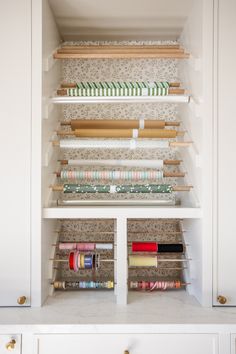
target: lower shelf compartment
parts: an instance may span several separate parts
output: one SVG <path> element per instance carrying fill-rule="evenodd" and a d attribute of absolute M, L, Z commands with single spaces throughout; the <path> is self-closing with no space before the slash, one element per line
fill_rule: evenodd
<path fill-rule="evenodd" d="M 47 239 L 49 249 L 48 258 L 44 260 L 45 267 L 49 267 L 50 271 L 47 280 L 50 294 L 56 297 L 58 293 L 63 293 L 69 297 L 72 292 L 79 300 L 83 293 L 90 292 L 95 299 L 102 293 L 109 293 L 113 302 L 124 305 L 133 298 L 130 294 L 135 293 L 153 297 L 154 301 L 159 301 L 159 294 L 176 293 L 183 291 L 187 294 L 194 294 L 198 299 L 198 292 L 201 293 L 200 281 L 201 273 L 198 267 L 201 247 L 200 219 L 167 218 L 150 218 L 138 217 L 118 219 L 112 218 L 74 218 L 50 219 L 44 220 L 48 230 Z"/>

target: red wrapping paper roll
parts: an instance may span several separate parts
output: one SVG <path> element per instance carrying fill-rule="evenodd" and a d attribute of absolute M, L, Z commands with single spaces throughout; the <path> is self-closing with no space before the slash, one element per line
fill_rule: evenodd
<path fill-rule="evenodd" d="M 132 252 L 153 252 L 157 253 L 158 249 L 158 246 L 156 242 L 133 242 L 132 245 Z"/>

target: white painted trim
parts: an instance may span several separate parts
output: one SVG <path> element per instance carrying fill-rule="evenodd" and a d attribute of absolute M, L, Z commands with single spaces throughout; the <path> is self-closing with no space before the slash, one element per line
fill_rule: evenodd
<path fill-rule="evenodd" d="M 117 216 L 121 217 L 134 218 L 202 218 L 202 209 L 200 208 L 169 207 L 131 207 L 116 207 L 110 206 L 108 207 L 68 207 L 48 208 L 44 208 L 43 211 L 44 218 L 48 219 L 59 218 L 102 218 L 100 219 L 109 218 L 117 218 Z"/>
<path fill-rule="evenodd" d="M 134 103 L 143 102 L 148 102 L 179 103 L 188 103 L 191 96 L 187 95 L 167 95 L 167 96 L 145 97 L 146 96 L 138 97 L 86 97 L 82 97 L 56 96 L 51 98 L 51 102 L 55 103 L 56 104 L 63 104 L 94 103 L 114 103 L 119 102 L 117 103 L 128 102 Z"/>

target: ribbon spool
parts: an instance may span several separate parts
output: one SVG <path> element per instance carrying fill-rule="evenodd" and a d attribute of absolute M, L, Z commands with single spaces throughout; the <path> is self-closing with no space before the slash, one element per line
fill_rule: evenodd
<path fill-rule="evenodd" d="M 73 272 L 77 272 L 80 269 L 93 269 L 95 266 L 95 255 L 88 255 L 80 254 L 79 251 L 71 251 L 69 255 L 69 269 L 75 271 Z"/>
<path fill-rule="evenodd" d="M 184 249 L 183 244 L 162 244 L 154 242 L 133 242 L 132 245 L 132 252 L 144 252 L 163 253 L 183 253 Z"/>

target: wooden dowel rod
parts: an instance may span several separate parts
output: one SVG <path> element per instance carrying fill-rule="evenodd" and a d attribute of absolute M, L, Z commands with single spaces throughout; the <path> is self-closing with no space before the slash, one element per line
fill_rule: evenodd
<path fill-rule="evenodd" d="M 110 51 L 112 52 L 106 51 L 108 52 L 97 51 L 97 52 L 89 50 L 87 53 L 83 51 L 77 51 L 74 53 L 56 53 L 53 55 L 54 59 L 156 59 L 188 59 L 190 55 L 188 53 L 176 52 L 152 52 L 148 51 L 144 52 L 143 51 L 139 52 L 133 52 L 135 51 L 127 52 L 118 52 Z"/>
<path fill-rule="evenodd" d="M 171 147 L 187 147 L 191 146 L 193 142 L 189 141 L 181 142 L 176 141 L 178 142 L 170 142 L 169 145 Z"/>
<path fill-rule="evenodd" d="M 88 49 L 75 49 L 67 50 L 69 49 L 63 50 L 62 49 L 57 51 L 54 55 L 55 58 L 61 58 L 65 57 L 72 58 L 77 56 L 80 57 L 87 56 L 88 58 L 94 56 L 101 57 L 99 56 L 106 57 L 133 57 L 131 56 L 138 57 L 142 57 L 140 56 L 146 57 L 150 56 L 157 57 L 173 57 L 177 56 L 178 57 L 187 56 L 189 53 L 185 53 L 183 49 L 130 49 L 132 50 L 127 49 L 123 50 L 124 49 L 92 49 L 94 50 Z"/>
<path fill-rule="evenodd" d="M 163 163 L 165 165 L 180 165 L 182 161 L 183 160 L 164 160 Z"/>
<path fill-rule="evenodd" d="M 117 246 L 117 244 L 112 241 L 98 241 L 94 240 L 90 241 L 84 240 L 74 240 L 70 241 L 59 241 L 58 243 L 54 243 L 50 245 L 53 246 L 58 246 L 60 242 L 61 243 L 63 244 L 72 243 L 76 243 L 81 244 L 86 243 L 107 244 L 111 244 L 115 246 Z M 134 240 L 132 241 L 128 241 L 127 244 L 129 246 L 133 244 L 134 243 L 139 243 L 137 242 L 146 243 L 155 242 L 159 244 L 163 244 L 167 245 L 175 243 L 176 244 L 183 244 L 183 242 L 166 242 L 152 241 Z M 161 236 L 177 235 L 182 235 L 182 231 L 181 233 L 175 232 L 171 233 L 161 233 Z M 147 231 L 143 232 L 134 232 L 134 234 L 143 234 L 143 233 L 147 232 Z M 113 249 L 103 249 L 106 251 L 113 251 Z M 149 237 L 151 235 L 153 235 L 153 233 L 148 231 L 148 232 Z M 133 234 L 132 232 L 128 232 L 128 236 L 130 234 Z M 189 244 L 184 244 L 184 246 L 189 246 Z"/>
<path fill-rule="evenodd" d="M 193 187 L 194 186 L 173 186 L 173 191 L 190 191 Z"/>
<path fill-rule="evenodd" d="M 182 263 L 187 262 L 193 260 L 189 258 L 187 259 L 170 259 L 166 258 L 166 259 L 156 257 L 158 256 L 153 256 L 153 258 L 158 258 L 157 262 L 178 262 Z M 68 259 L 61 259 L 51 258 L 48 260 L 56 262 L 68 263 Z M 115 259 L 100 259 L 99 262 L 114 262 L 117 260 Z M 146 268 L 146 267 L 150 268 L 153 266 L 129 266 L 129 268 Z M 143 257 L 148 257 L 145 255 L 143 255 Z M 140 257 L 142 257 L 142 255 L 137 256 Z M 134 257 L 134 255 L 131 256 Z"/>
<path fill-rule="evenodd" d="M 159 258 L 159 254 L 157 257 L 157 255 L 153 255 L 152 258 L 157 258 L 157 262 L 180 262 L 182 263 L 187 262 L 193 260 L 189 258 L 184 259 L 180 259 L 176 258 L 175 259 L 171 258 Z M 140 267 L 138 268 L 145 267 L 151 267 L 149 266 L 129 266 L 129 268 L 133 268 Z M 148 255 L 139 255 L 136 257 L 145 257 L 143 258 L 148 257 L 146 256 Z M 136 256 L 132 254 L 132 257 L 134 257 Z M 151 255 L 148 256 L 149 257 L 151 257 Z"/>
<path fill-rule="evenodd" d="M 180 165 L 182 161 L 183 160 L 163 160 L 163 164 L 166 165 L 171 165 L 175 166 L 176 165 Z M 58 160 L 58 163 L 59 161 L 61 165 L 68 165 L 68 160 Z M 86 165 L 86 161 L 85 159 L 85 163 Z M 83 161 L 82 159 L 81 161 Z"/>
<path fill-rule="evenodd" d="M 166 122 L 163 120 L 152 120 L 144 119 L 146 120 L 130 119 L 114 119 L 116 120 L 108 119 L 73 119 L 73 120 L 61 122 L 61 126 L 71 126 L 71 130 L 80 129 L 122 129 L 126 128 L 139 129 L 150 129 L 155 128 L 162 129 L 166 126 L 179 126 L 181 122 Z M 140 128 L 140 124 L 144 125 Z"/>
<path fill-rule="evenodd" d="M 164 171 L 164 177 L 180 177 L 178 178 L 182 177 L 185 177 L 185 172 L 170 172 Z"/>
<path fill-rule="evenodd" d="M 182 235 L 183 232 L 181 231 L 165 232 L 161 231 L 151 232 L 150 230 L 149 234 L 154 235 L 161 235 L 159 234 L 164 235 Z M 128 234 L 141 234 L 147 231 L 128 231 Z M 138 241 L 131 241 L 134 242 L 140 242 Z M 148 240 L 147 242 L 149 242 Z"/>
<path fill-rule="evenodd" d="M 50 189 L 51 187 L 53 191 L 55 191 L 62 192 L 64 189 L 63 185 L 53 185 L 55 186 L 50 186 Z"/>
<path fill-rule="evenodd" d="M 81 48 L 81 49 L 100 48 L 104 48 L 108 49 L 113 48 L 121 48 L 119 49 L 126 48 L 133 48 L 133 47 L 141 49 L 144 47 L 147 48 L 145 47 L 156 49 L 154 48 L 167 49 L 179 49 L 181 45 L 177 44 L 167 45 L 116 45 L 114 44 L 110 45 L 98 44 L 100 45 L 94 44 L 90 44 L 92 45 L 69 45 L 63 46 L 60 48 L 65 49 L 76 49 Z"/>
<path fill-rule="evenodd" d="M 56 133 L 60 136 L 72 136 L 84 138 L 84 137 L 99 138 L 175 138 L 178 136 L 184 136 L 185 132 L 184 131 L 180 131 L 164 129 L 159 129 L 148 129 L 93 129 L 76 129 L 72 131 L 59 131 Z"/>
<path fill-rule="evenodd" d="M 68 264 L 68 259 L 61 259 L 51 258 L 48 260 L 56 262 L 67 262 Z M 117 260 L 115 259 L 100 259 L 97 261 L 102 262 L 114 262 Z"/>
<path fill-rule="evenodd" d="M 139 47 L 135 46 L 131 47 L 124 47 L 126 46 L 121 47 L 115 46 L 111 48 L 101 47 L 92 46 L 88 48 L 82 48 L 79 46 L 76 48 L 67 48 L 63 47 L 63 48 L 57 50 L 56 54 L 72 54 L 83 53 L 88 54 L 92 53 L 101 54 L 105 53 L 110 54 L 116 53 L 120 54 L 127 53 L 144 54 L 148 53 L 153 54 L 159 53 L 170 54 L 182 54 L 186 51 L 182 48 L 156 48 L 147 46 Z"/>
<path fill-rule="evenodd" d="M 51 244 L 51 246 L 55 246 L 55 247 L 59 245 L 59 243 L 67 244 L 68 243 L 79 243 L 77 244 L 86 243 L 91 243 L 95 244 L 93 243 L 100 244 L 111 244 L 115 246 L 118 244 L 116 244 L 112 241 L 94 241 L 96 240 L 91 241 L 83 240 L 85 241 L 77 240 L 79 241 L 74 240 L 72 241 L 59 241 L 59 242 L 55 244 Z M 101 249 L 104 251 L 114 251 L 114 249 Z M 89 251 L 84 251 L 87 252 Z M 96 251 L 98 251 L 97 249 Z M 100 252 L 100 249 L 99 250 Z"/>
<path fill-rule="evenodd" d="M 77 83 L 61 83 L 61 88 L 67 89 L 68 88 L 75 88 L 77 87 Z M 175 87 L 176 88 L 180 87 L 180 82 L 171 82 L 173 83 L 169 83 L 170 88 L 171 87 Z"/>

